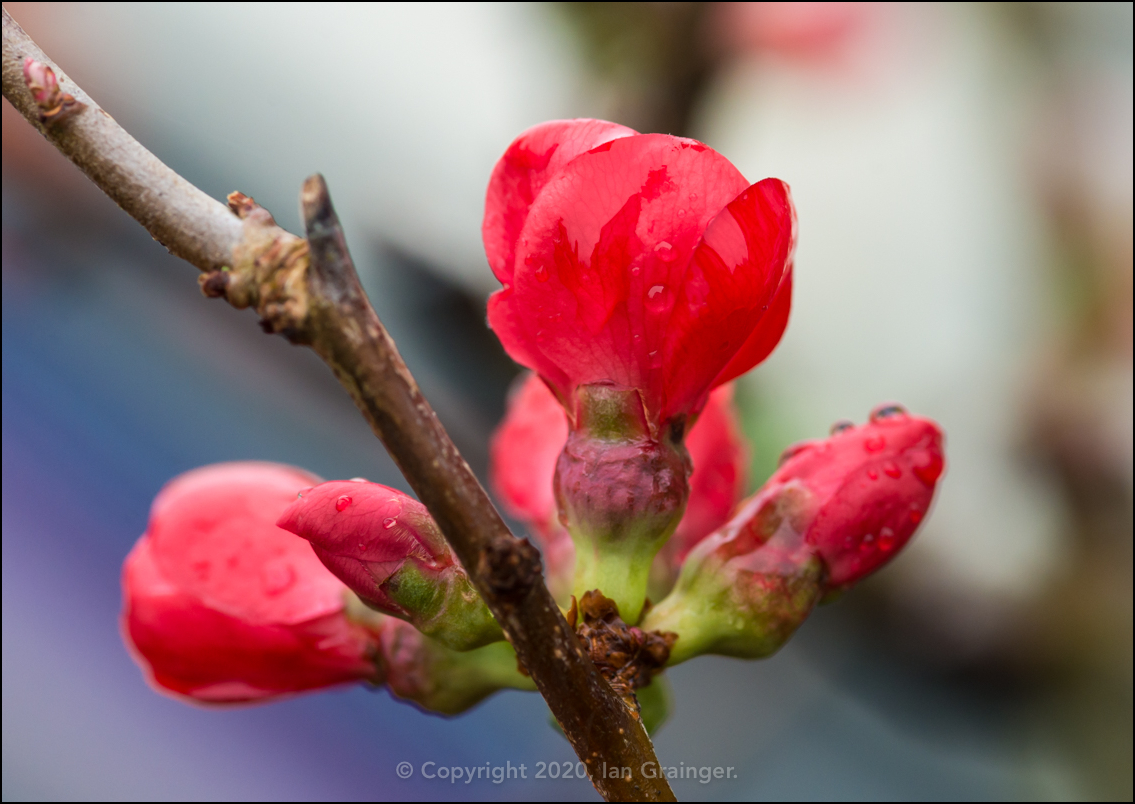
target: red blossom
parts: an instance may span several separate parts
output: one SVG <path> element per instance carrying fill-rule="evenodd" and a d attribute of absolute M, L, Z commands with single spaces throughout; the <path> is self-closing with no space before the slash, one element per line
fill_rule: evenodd
<path fill-rule="evenodd" d="M 504 287 L 489 299 L 489 322 L 512 357 L 540 374 L 574 416 L 573 394 L 577 386 L 604 382 L 641 391 L 650 420 L 661 425 L 683 415 L 697 415 L 712 388 L 749 370 L 767 356 L 783 334 L 791 301 L 791 264 L 794 245 L 794 214 L 787 185 L 773 178 L 751 186 L 723 156 L 697 141 L 657 134 L 640 135 L 602 121 L 578 120 L 543 123 L 519 136 L 495 168 L 486 203 L 484 238 L 489 261 Z"/>
<path fill-rule="evenodd" d="M 373 658 L 376 648 L 373 635 L 348 620 L 344 613 L 346 589 L 319 561 L 308 544 L 275 526 L 276 520 L 300 490 L 319 480 L 302 470 L 278 464 L 251 462 L 212 465 L 188 472 L 169 482 L 154 500 L 147 529 L 127 558 L 123 570 L 124 611 L 122 617 L 123 636 L 155 687 L 202 702 L 217 703 L 251 701 L 363 679 L 381 680 Z"/>

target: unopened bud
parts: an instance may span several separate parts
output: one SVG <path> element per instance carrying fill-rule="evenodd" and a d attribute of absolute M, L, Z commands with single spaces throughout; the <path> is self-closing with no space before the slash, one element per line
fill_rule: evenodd
<path fill-rule="evenodd" d="M 279 526 L 308 540 L 321 561 L 367 604 L 377 610 L 412 623 L 419 631 L 456 650 L 469 650 L 504 638 L 502 631 L 424 506 L 402 492 L 375 483 L 355 481 L 332 481 L 304 490 L 278 520 Z"/>
<path fill-rule="evenodd" d="M 690 459 L 678 435 L 652 433 L 638 391 L 607 385 L 591 385 L 578 388 L 575 423 L 556 467 L 554 487 L 562 523 L 568 528 L 577 549 L 573 591 L 578 596 L 595 589 L 614 600 L 628 623 L 636 622 L 644 604 L 651 562 L 682 519 L 689 492 Z"/>
<path fill-rule="evenodd" d="M 691 550 L 673 593 L 647 614 L 642 628 L 676 632 L 679 636 L 671 655 L 671 665 L 704 652 L 754 658 L 767 656 L 780 647 L 823 596 L 846 589 L 890 560 L 909 540 L 930 507 L 935 485 L 943 470 L 942 433 L 933 421 L 911 416 L 895 405 L 877 410 L 866 425 L 835 428 L 832 437 L 789 447 L 779 469 L 725 526 Z"/>

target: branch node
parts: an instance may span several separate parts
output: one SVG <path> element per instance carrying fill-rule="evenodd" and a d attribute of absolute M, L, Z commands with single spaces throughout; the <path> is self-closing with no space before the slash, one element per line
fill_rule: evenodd
<path fill-rule="evenodd" d="M 209 298 L 218 298 L 225 297 L 230 280 L 230 272 L 224 271 L 213 271 L 198 275 L 198 283 L 204 295 Z"/>
<path fill-rule="evenodd" d="M 541 579 L 542 573 L 539 551 L 528 540 L 507 536 L 499 536 L 488 543 L 482 551 L 480 559 L 481 570 L 494 594 L 503 601 L 516 603 L 524 599 Z"/>
<path fill-rule="evenodd" d="M 596 590 L 585 592 L 578 602 L 573 598 L 568 621 L 576 625 L 577 634 L 598 670 L 628 707 L 637 715 L 638 707 L 635 690 L 647 685 L 664 666 L 678 635 L 671 632 L 645 631 L 635 626 L 629 626 L 620 618 L 617 604 Z"/>

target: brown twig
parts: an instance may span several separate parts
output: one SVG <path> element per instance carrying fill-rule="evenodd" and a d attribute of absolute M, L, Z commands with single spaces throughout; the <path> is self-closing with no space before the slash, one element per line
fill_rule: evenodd
<path fill-rule="evenodd" d="M 301 195 L 307 240 L 280 229 L 266 211 L 238 192 L 229 197 L 229 210 L 177 175 L 135 140 L 48 59 L 4 9 L 3 14 L 3 95 L 54 145 L 169 250 L 204 271 L 200 279 L 205 295 L 227 298 L 236 307 L 254 306 L 264 329 L 312 347 L 330 367 L 353 398 L 461 559 L 579 756 L 591 768 L 627 768 L 625 775 L 592 774 L 592 782 L 607 800 L 675 800 L 666 780 L 642 773 L 646 763 L 658 763 L 640 719 L 617 696 L 582 649 L 542 581 L 538 560 L 531 545 L 511 534 L 426 401 L 361 288 L 322 176 L 307 179 Z M 26 83 L 23 70 L 27 57 L 55 72 L 60 86 L 80 107 L 63 119 L 42 121 L 42 110 Z"/>

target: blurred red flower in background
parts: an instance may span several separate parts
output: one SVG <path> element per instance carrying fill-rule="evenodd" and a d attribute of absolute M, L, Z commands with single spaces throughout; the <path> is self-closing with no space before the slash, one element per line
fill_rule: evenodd
<path fill-rule="evenodd" d="M 346 587 L 323 566 L 308 543 L 277 527 L 275 521 L 301 490 L 319 482 L 319 478 L 293 467 L 271 463 L 247 462 L 206 466 L 178 476 L 164 487 L 153 503 L 148 527 L 126 560 L 123 571 L 124 608 L 121 625 L 128 645 L 156 688 L 202 702 L 215 703 L 253 701 L 363 679 L 382 681 L 374 634 L 345 618 Z"/>

